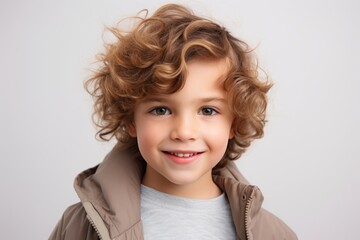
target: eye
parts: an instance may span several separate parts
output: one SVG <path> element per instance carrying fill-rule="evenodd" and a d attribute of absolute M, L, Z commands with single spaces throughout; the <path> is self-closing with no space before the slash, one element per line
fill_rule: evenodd
<path fill-rule="evenodd" d="M 214 115 L 218 113 L 218 111 L 217 111 L 213 108 L 209 107 L 205 107 L 201 109 L 201 115 L 204 115 L 209 116 Z"/>
<path fill-rule="evenodd" d="M 151 114 L 158 115 L 166 115 L 171 114 L 170 110 L 168 108 L 164 107 L 157 107 L 153 108 L 150 112 Z"/>

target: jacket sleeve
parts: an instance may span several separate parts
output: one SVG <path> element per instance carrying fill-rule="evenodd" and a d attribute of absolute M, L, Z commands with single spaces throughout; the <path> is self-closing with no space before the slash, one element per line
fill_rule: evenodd
<path fill-rule="evenodd" d="M 62 217 L 59 221 L 50 235 L 49 240 L 72 240 L 76 239 L 95 240 L 99 239 L 94 229 L 91 225 L 87 218 L 87 215 L 81 203 L 76 204 L 71 206 L 66 209 Z"/>

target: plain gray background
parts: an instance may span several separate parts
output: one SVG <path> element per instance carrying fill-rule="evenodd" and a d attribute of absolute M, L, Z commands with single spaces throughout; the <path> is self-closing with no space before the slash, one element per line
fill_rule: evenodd
<path fill-rule="evenodd" d="M 360 239 L 359 223 L 360 207 L 360 175 L 359 162 L 360 148 L 359 77 L 360 33 L 359 2 L 355 0 L 317 0 L 289 1 L 283 0 L 225 1 L 199 1 L 175 1 L 190 6 L 196 13 L 216 19 L 229 28 L 231 32 L 255 47 L 261 65 L 271 77 L 275 85 L 271 91 L 267 126 L 264 138 L 255 142 L 238 162 L 239 168 L 252 183 L 259 186 L 265 197 L 264 206 L 280 217 L 297 232 L 300 239 Z M 89 74 L 88 69 L 96 54 L 102 50 L 102 33 L 105 25 L 113 25 L 121 18 L 134 15 L 143 8 L 148 8 L 151 13 L 166 1 L 124 0 L 120 1 L 76 0 L 50 1 L 46 0 L 20 1 L 0 1 L 0 92 L 0 119 L 1 163 L 0 186 L 0 226 L 2 239 L 46 239 L 68 205 L 79 201 L 72 187 L 73 179 L 77 173 L 100 162 L 113 143 L 99 143 L 94 138 L 95 130 L 91 121 L 92 101 L 83 88 L 83 82 Z"/>

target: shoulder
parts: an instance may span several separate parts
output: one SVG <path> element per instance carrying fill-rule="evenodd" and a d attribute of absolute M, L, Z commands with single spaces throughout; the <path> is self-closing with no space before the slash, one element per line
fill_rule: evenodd
<path fill-rule="evenodd" d="M 234 218 L 234 222 L 237 227 L 238 234 L 243 233 L 244 225 L 246 234 L 249 234 L 249 239 L 275 240 L 282 239 L 294 240 L 297 239 L 296 234 L 279 218 L 263 208 L 262 207 L 263 200 L 264 198 L 260 190 L 257 186 L 251 185 L 249 183 L 239 171 L 234 162 L 229 162 L 225 167 L 213 170 L 214 180 L 218 185 L 227 195 Z"/>
<path fill-rule="evenodd" d="M 77 203 L 68 207 L 64 212 L 61 218 L 55 227 L 49 238 L 49 239 L 53 240 L 62 239 L 62 240 L 79 239 L 93 240 L 98 239 L 98 237 L 94 229 L 91 225 L 87 218 L 86 212 L 81 203 Z"/>

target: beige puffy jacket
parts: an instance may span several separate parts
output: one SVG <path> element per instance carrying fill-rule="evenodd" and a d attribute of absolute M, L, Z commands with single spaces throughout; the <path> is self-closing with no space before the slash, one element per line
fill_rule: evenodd
<path fill-rule="evenodd" d="M 53 231 L 49 239 L 73 240 L 84 239 L 89 240 L 102 239 L 106 240 L 110 239 L 114 240 L 143 239 L 143 233 L 140 212 L 140 191 L 141 181 L 145 168 L 144 161 L 136 159 L 130 155 L 119 150 L 115 147 L 100 165 L 85 171 L 77 176 L 74 185 L 81 202 L 68 208 Z M 259 189 L 255 186 L 249 185 L 240 173 L 233 162 L 229 162 L 226 167 L 212 171 L 215 183 L 227 194 L 230 205 L 238 239 L 245 240 L 268 240 L 298 239 L 293 231 L 278 218 L 267 211 L 261 208 L 263 197 Z"/>

